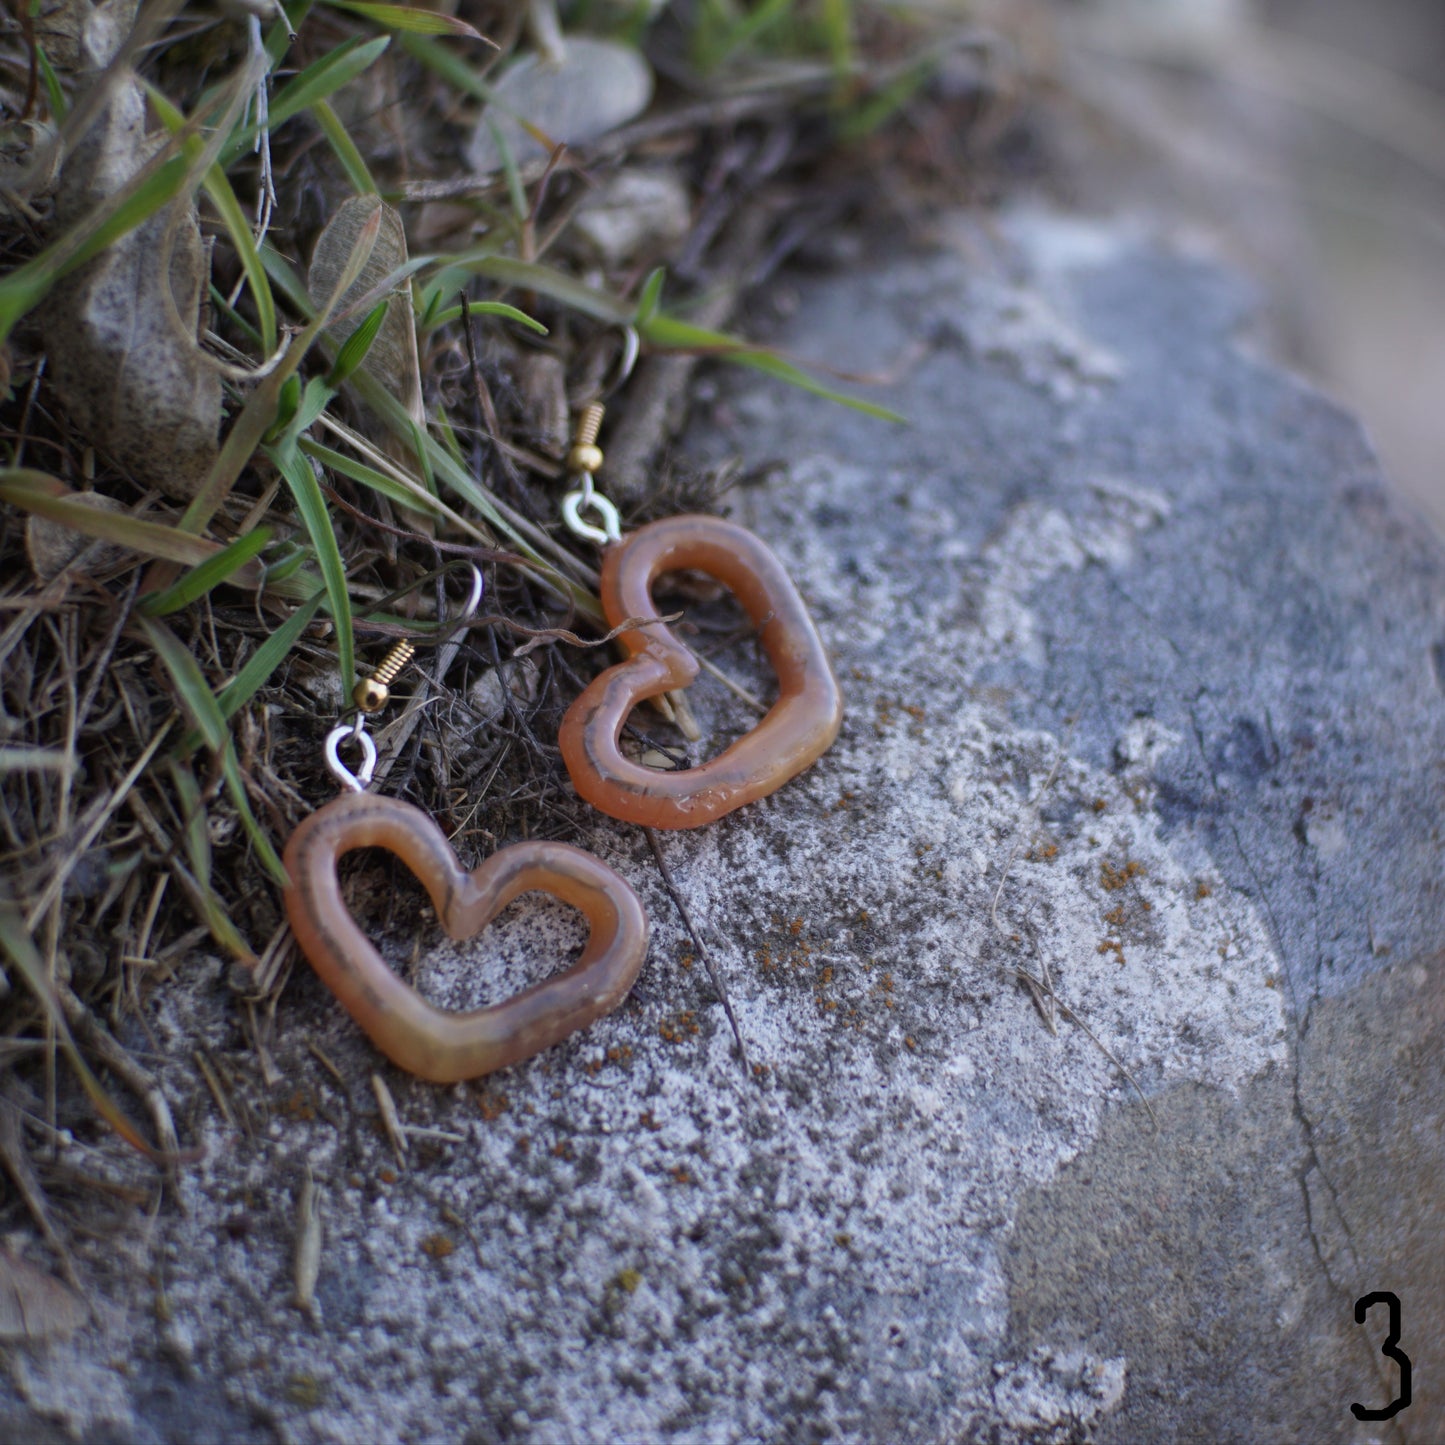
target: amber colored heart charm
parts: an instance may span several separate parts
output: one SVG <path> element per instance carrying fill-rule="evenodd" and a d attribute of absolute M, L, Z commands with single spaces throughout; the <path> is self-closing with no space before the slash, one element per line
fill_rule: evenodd
<path fill-rule="evenodd" d="M 399 799 L 356 792 L 339 797 L 303 821 L 288 839 L 284 860 L 291 882 L 285 893 L 285 907 L 296 940 L 314 968 L 377 1047 L 397 1065 L 431 1082 L 450 1083 L 486 1074 L 526 1058 L 558 1042 L 615 1008 L 629 992 L 647 954 L 649 926 L 642 904 L 628 883 L 598 858 L 563 843 L 534 841 L 503 848 L 470 873 L 461 867 L 444 833 L 428 815 Z M 464 1013 L 436 1008 L 393 972 L 351 915 L 341 895 L 336 865 L 341 854 L 366 846 L 380 846 L 399 856 L 425 886 L 447 935 L 458 942 L 477 933 L 520 894 L 539 889 L 582 911 L 591 926 L 586 946 L 576 964 L 501 1003 Z"/>
<path fill-rule="evenodd" d="M 643 700 L 692 684 L 700 668 L 689 650 L 661 623 L 621 633 L 618 640 L 629 656 L 594 680 L 566 712 L 559 737 L 562 754 L 578 794 L 602 812 L 622 820 L 663 828 L 690 828 L 705 824 L 772 792 L 815 762 L 836 738 L 842 722 L 842 698 L 827 653 L 802 600 L 779 560 L 758 537 L 736 524 L 709 516 L 683 515 L 647 524 L 604 551 L 599 594 L 609 623 L 615 627 L 629 618 L 658 618 L 650 587 L 662 572 L 696 568 L 729 587 L 751 618 L 779 680 L 779 698 L 754 728 L 714 758 L 692 769 L 673 771 L 653 769 L 623 757 L 619 747 L 621 731 L 633 707 Z"/>

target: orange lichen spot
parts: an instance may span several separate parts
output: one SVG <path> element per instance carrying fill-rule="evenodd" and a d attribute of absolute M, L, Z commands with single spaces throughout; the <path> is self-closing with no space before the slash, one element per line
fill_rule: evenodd
<path fill-rule="evenodd" d="M 761 1077 L 767 1074 L 770 1070 L 768 1065 L 761 1063 L 754 1063 L 752 1066 L 752 1071 L 755 1077 Z"/>
<path fill-rule="evenodd" d="M 1118 869 L 1106 860 L 1101 863 L 1100 882 L 1105 891 L 1120 891 L 1133 879 L 1146 874 L 1144 866 L 1136 860 L 1130 860 Z"/>
<path fill-rule="evenodd" d="M 1027 856 L 1028 860 L 1037 862 L 1050 861 L 1058 855 L 1059 850 L 1058 845 L 1050 841 L 1045 841 L 1035 845 Z"/>
<path fill-rule="evenodd" d="M 915 721 L 922 721 L 926 714 L 926 710 L 923 706 L 915 704 L 906 704 L 902 706 L 902 710 L 906 713 Z"/>
<path fill-rule="evenodd" d="M 687 1185 L 693 1182 L 692 1176 L 684 1165 L 676 1165 L 669 1172 L 670 1176 L 674 1182 L 680 1185 Z"/>
<path fill-rule="evenodd" d="M 1096 813 L 1102 813 L 1107 810 L 1108 803 L 1104 798 L 1100 797 L 1094 799 L 1091 804 L 1092 810 Z"/>
<path fill-rule="evenodd" d="M 1194 897 L 1198 900 L 1202 900 L 1211 896 L 1213 891 L 1210 885 L 1205 880 L 1200 880 L 1197 884 Z"/>
<path fill-rule="evenodd" d="M 832 982 L 834 971 L 832 966 L 825 966 L 822 970 L 820 976 L 820 982 L 823 986 Z"/>
<path fill-rule="evenodd" d="M 795 917 L 789 925 L 789 933 L 794 937 L 800 935 L 804 926 L 804 921 L 802 917 Z"/>
<path fill-rule="evenodd" d="M 1097 946 L 1096 952 L 1100 954 L 1115 953 L 1120 965 L 1124 965 L 1126 961 L 1122 943 L 1114 939 L 1104 939 Z"/>
<path fill-rule="evenodd" d="M 571 1161 L 574 1156 L 570 1141 L 564 1139 L 556 1141 L 553 1145 L 550 1152 L 555 1157 L 565 1161 Z"/>
<path fill-rule="evenodd" d="M 661 1037 L 666 1041 L 672 1043 L 681 1043 L 688 1037 L 700 1034 L 700 1025 L 696 1022 L 694 1010 L 685 1010 L 673 1020 L 664 1019 L 659 1023 L 658 1030 Z"/>
<path fill-rule="evenodd" d="M 607 1048 L 606 1058 L 609 1063 L 619 1064 L 629 1062 L 632 1057 L 633 1052 L 630 1045 L 623 1044 Z"/>
<path fill-rule="evenodd" d="M 911 1050 L 916 1050 L 917 1046 L 915 1039 L 911 1036 L 905 1036 L 904 1040 L 905 1046 Z"/>
<path fill-rule="evenodd" d="M 1269 976 L 1264 980 L 1266 988 L 1278 989 L 1279 985 L 1279 980 L 1273 976 Z"/>
<path fill-rule="evenodd" d="M 311 1100 L 299 1090 L 295 1090 L 282 1106 L 282 1111 L 290 1117 L 302 1121 L 312 1121 L 315 1117 L 315 1112 Z"/>
<path fill-rule="evenodd" d="M 653 1132 L 657 1132 L 661 1130 L 663 1126 L 655 1117 L 651 1111 L 644 1111 L 640 1116 L 639 1121 L 643 1127 Z"/>
<path fill-rule="evenodd" d="M 846 1232 L 841 1231 L 834 1234 L 834 1241 L 837 1246 L 846 1248 L 852 1243 L 852 1235 Z"/>
<path fill-rule="evenodd" d="M 868 910 L 863 909 L 858 912 L 858 920 L 860 924 L 868 924 L 870 915 Z"/>
<path fill-rule="evenodd" d="M 398 1177 L 397 1172 L 389 1168 L 383 1168 L 378 1172 L 378 1176 L 381 1182 L 388 1185 L 395 1183 Z"/>
<path fill-rule="evenodd" d="M 503 1092 L 488 1089 L 479 1094 L 477 1098 L 479 1110 L 484 1121 L 493 1122 L 509 1109 L 509 1099 Z"/>
<path fill-rule="evenodd" d="M 426 1237 L 421 1243 L 421 1250 L 433 1259 L 440 1259 L 448 1257 L 454 1252 L 456 1247 L 454 1241 L 447 1235 L 440 1233 L 436 1233 Z"/>
<path fill-rule="evenodd" d="M 531 1143 L 530 1135 L 519 1135 L 516 1139 L 515 1143 L 517 1151 L 523 1154 L 529 1154 Z"/>
<path fill-rule="evenodd" d="M 691 969 L 695 960 L 692 953 L 684 953 L 679 959 L 679 966 L 686 971 Z"/>
<path fill-rule="evenodd" d="M 1122 902 L 1104 915 L 1104 921 L 1114 928 L 1122 928 L 1125 921 L 1125 909 Z"/>

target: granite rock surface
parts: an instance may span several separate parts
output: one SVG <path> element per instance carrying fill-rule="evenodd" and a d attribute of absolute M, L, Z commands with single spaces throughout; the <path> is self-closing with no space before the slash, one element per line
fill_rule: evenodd
<path fill-rule="evenodd" d="M 150 1025 L 183 1131 L 206 1149 L 160 1216 L 129 1222 L 83 1263 L 95 1281 L 96 1323 L 70 1340 L 11 1354 L 7 1419 L 95 1440 L 947 1441 L 1436 1440 L 1445 1432 L 1445 919 L 1440 834 L 1445 778 L 1445 553 L 1390 500 L 1360 429 L 1325 398 L 1248 350 L 1249 293 L 1208 261 L 1172 253 L 1125 228 L 1021 211 L 993 229 L 959 219 L 934 250 L 800 283 L 788 350 L 896 377 L 880 398 L 911 421 L 895 428 L 758 380 L 727 378 L 692 441 L 699 456 L 739 454 L 764 477 L 730 495 L 732 514 L 768 539 L 792 570 L 835 657 L 849 707 L 842 738 L 818 766 L 768 801 L 662 846 L 726 977 L 756 1071 L 741 1068 L 723 1012 L 635 831 L 599 818 L 583 840 L 635 881 L 654 921 L 654 951 L 630 1002 L 579 1039 L 475 1087 L 431 1088 L 381 1066 L 309 973 L 298 970 L 279 1004 L 271 1050 L 286 1083 L 266 1094 L 220 977 L 159 992 Z M 424 947 L 414 965 L 424 989 L 456 1006 L 510 990 L 577 937 L 564 909 L 523 903 L 479 945 Z M 1355 1299 L 1385 1289 L 1398 1295 L 1414 1399 L 1389 1422 L 1356 1420 L 1397 1392 L 1381 1307 L 1356 1326 Z M 292 1306 L 298 1199 L 309 1170 L 321 1197 L 324 1242 L 313 1310 Z M 191 1063 L 195 1032 L 258 1103 L 232 1128 Z M 368 1073 L 380 1067 L 413 1139 L 403 1168 L 379 1128 Z M 714 744 L 749 725 L 741 702 L 700 683 L 695 710 Z"/>

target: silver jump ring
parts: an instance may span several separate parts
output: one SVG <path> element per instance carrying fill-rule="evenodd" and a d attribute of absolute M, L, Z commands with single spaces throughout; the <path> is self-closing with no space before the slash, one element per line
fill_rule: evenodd
<path fill-rule="evenodd" d="M 375 743 L 364 727 L 363 721 L 359 717 L 355 724 L 340 724 L 328 734 L 325 744 L 325 755 L 328 768 L 346 790 L 358 793 L 364 792 L 373 778 L 378 756 Z M 356 740 L 362 749 L 362 765 L 355 774 L 340 760 L 339 751 L 341 743 L 348 740 Z"/>
<path fill-rule="evenodd" d="M 564 522 L 575 535 L 603 546 L 619 541 L 621 537 L 619 512 L 612 502 L 599 492 L 592 490 L 589 497 L 584 489 L 566 493 L 562 503 Z M 600 528 L 582 519 L 581 512 L 584 505 L 596 512 L 603 522 Z"/>

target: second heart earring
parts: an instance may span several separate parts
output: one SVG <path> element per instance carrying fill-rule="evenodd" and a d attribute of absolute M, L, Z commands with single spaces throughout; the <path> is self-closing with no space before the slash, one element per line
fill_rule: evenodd
<path fill-rule="evenodd" d="M 565 764 L 579 795 L 606 814 L 625 821 L 667 829 L 696 828 L 767 795 L 813 764 L 835 740 L 843 718 L 842 696 L 825 649 L 799 593 L 775 554 L 754 533 L 724 519 L 703 515 L 682 515 L 650 523 L 623 538 L 616 509 L 592 484 L 603 458 L 595 443 L 603 412 L 596 402 L 584 412 L 568 467 L 582 484 L 564 499 L 564 515 L 571 530 L 603 547 L 600 594 L 607 621 L 614 629 L 630 618 L 652 624 L 623 632 L 618 639 L 628 656 L 596 678 L 568 708 L 558 737 Z M 778 679 L 779 698 L 755 727 L 713 759 L 682 771 L 654 769 L 624 757 L 620 747 L 621 732 L 635 704 L 690 685 L 700 669 L 694 656 L 659 619 L 650 587 L 662 573 L 684 569 L 700 570 L 730 588 L 753 622 Z M 600 527 L 582 519 L 585 509 L 598 514 Z"/>
<path fill-rule="evenodd" d="M 326 741 L 327 765 L 346 791 L 298 824 L 285 847 L 284 860 L 290 879 L 284 901 L 293 935 L 313 967 L 379 1049 L 399 1066 L 431 1082 L 450 1083 L 477 1077 L 531 1056 L 612 1011 L 629 991 L 646 957 L 650 929 L 641 902 L 625 880 L 601 860 L 568 844 L 532 840 L 502 848 L 470 873 L 461 866 L 446 836 L 431 817 L 403 800 L 367 793 L 377 750 L 360 717 L 333 730 Z M 425 886 L 446 934 L 459 942 L 480 931 L 513 900 L 527 891 L 544 891 L 581 910 L 591 927 L 581 957 L 568 968 L 498 1004 L 461 1013 L 438 1009 L 395 973 L 353 917 L 341 892 L 336 863 L 344 853 L 373 845 L 397 855 Z M 380 706 L 395 670 L 389 661 L 355 693 L 363 714 Z M 339 748 L 347 742 L 361 749 L 362 765 L 355 774 L 340 761 Z M 471 611 L 480 595 L 481 577 L 474 567 Z"/>

